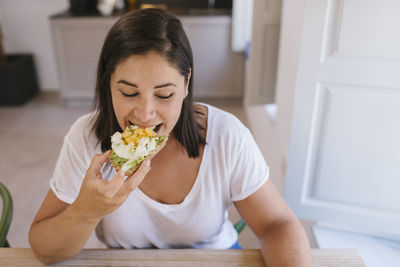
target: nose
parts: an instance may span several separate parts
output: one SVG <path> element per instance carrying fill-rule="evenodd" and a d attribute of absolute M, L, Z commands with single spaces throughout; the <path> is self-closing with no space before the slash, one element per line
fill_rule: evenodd
<path fill-rule="evenodd" d="M 144 97 L 142 97 L 136 104 L 134 110 L 134 114 L 137 119 L 144 123 L 148 122 L 153 120 L 156 114 L 155 107 L 155 105 L 151 99 L 148 99 Z"/>

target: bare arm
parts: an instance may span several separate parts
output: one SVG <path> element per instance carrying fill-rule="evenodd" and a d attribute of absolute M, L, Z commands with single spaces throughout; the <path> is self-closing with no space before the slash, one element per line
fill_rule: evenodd
<path fill-rule="evenodd" d="M 129 195 L 141 182 L 150 169 L 148 160 L 144 161 L 139 168 L 134 174 L 124 181 L 124 174 L 119 171 L 110 183 L 101 177 L 100 169 L 107 160 L 108 152 L 100 155 L 95 156 L 85 176 L 79 195 L 73 204 L 69 205 L 59 200 L 51 190 L 49 192 L 37 214 L 32 224 L 29 234 L 29 241 L 33 251 L 39 260 L 46 264 L 52 263 L 70 258 L 79 253 L 101 218 L 117 209 L 125 200 Z"/>
<path fill-rule="evenodd" d="M 79 253 L 82 248 L 97 224 L 95 220 L 91 222 L 79 217 L 79 213 L 74 212 L 74 207 L 59 200 L 51 190 L 50 190 L 44 201 L 33 222 L 29 234 L 29 241 L 32 248 L 39 260 L 46 264 L 67 259 Z"/>
<path fill-rule="evenodd" d="M 235 202 L 235 206 L 243 218 L 260 240 L 263 258 L 267 266 L 312 266 L 311 254 L 308 240 L 303 227 L 277 191 L 269 179 L 263 186 L 250 196 L 242 201 Z"/>

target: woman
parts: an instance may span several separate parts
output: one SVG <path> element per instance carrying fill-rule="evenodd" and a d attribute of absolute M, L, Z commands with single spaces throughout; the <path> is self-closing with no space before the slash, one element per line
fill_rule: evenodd
<path fill-rule="evenodd" d="M 268 177 L 268 168 L 250 132 L 232 115 L 206 104 L 192 104 L 193 63 L 190 45 L 178 19 L 165 11 L 154 9 L 146 9 L 125 14 L 109 31 L 102 49 L 98 66 L 96 93 L 96 112 L 82 116 L 71 128 L 65 139 L 50 185 L 51 189 L 32 223 L 29 240 L 34 253 L 44 264 L 68 259 L 79 253 L 96 226 L 99 237 L 110 247 L 137 248 L 206 248 L 217 249 L 238 248 L 237 234 L 227 216 L 227 210 L 232 203 L 261 241 L 264 259 L 268 266 L 311 266 L 311 260 L 307 238 L 300 224 L 274 188 Z M 121 131 L 131 124 L 141 127 L 157 127 L 159 135 L 170 135 L 166 145 L 152 160 L 146 159 L 135 173 L 127 178 L 122 171 L 116 172 L 109 163 L 110 137 L 115 131 Z"/>

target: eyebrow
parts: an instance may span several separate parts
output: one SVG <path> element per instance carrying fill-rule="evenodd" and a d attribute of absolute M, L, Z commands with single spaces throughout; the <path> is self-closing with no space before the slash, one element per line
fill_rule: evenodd
<path fill-rule="evenodd" d="M 117 84 L 120 83 L 130 86 L 138 88 L 139 87 L 135 84 L 122 79 L 123 80 L 119 80 L 118 79 Z M 158 85 L 153 88 L 156 89 L 157 89 L 170 86 L 177 87 L 177 85 L 173 83 L 166 83 L 164 84 Z"/>
<path fill-rule="evenodd" d="M 123 80 L 119 80 L 118 79 L 117 84 L 119 83 L 126 84 L 126 85 L 138 88 L 138 86 L 136 84 L 128 82 L 129 81 Z"/>
<path fill-rule="evenodd" d="M 159 85 L 158 85 L 153 88 L 155 89 L 171 86 L 176 87 L 178 86 L 173 83 L 167 83 Z"/>

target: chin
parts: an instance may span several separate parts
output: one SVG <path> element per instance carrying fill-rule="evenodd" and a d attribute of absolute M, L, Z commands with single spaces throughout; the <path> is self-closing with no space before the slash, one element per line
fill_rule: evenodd
<path fill-rule="evenodd" d="M 162 135 L 172 135 L 173 133 L 173 128 L 171 129 L 167 129 L 163 127 L 159 130 L 159 133 L 157 134 Z"/>

